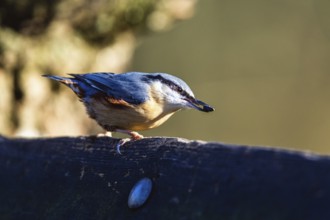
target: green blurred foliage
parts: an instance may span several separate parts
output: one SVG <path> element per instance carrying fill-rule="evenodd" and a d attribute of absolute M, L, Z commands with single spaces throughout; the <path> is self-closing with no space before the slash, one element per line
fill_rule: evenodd
<path fill-rule="evenodd" d="M 83 0 L 69 1 L 64 0 L 54 1 L 50 0 L 46 1 L 41 0 L 27 1 L 3 0 L 0 4 L 0 20 L 2 28 L 7 27 L 19 33 L 30 36 L 44 34 L 54 20 L 62 21 L 66 23 L 79 33 L 83 38 L 91 43 L 100 44 L 110 44 L 118 32 L 135 29 L 145 29 L 146 18 L 153 12 L 158 1 L 156 0 L 101 0 L 87 1 Z"/>

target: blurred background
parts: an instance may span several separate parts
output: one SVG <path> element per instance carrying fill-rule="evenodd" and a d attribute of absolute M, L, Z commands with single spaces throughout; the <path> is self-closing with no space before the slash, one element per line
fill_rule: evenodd
<path fill-rule="evenodd" d="M 41 77 L 44 73 L 60 75 L 98 71 L 121 72 L 132 71 L 155 72 L 167 72 L 184 79 L 190 86 L 197 97 L 216 108 L 215 112 L 207 114 L 195 111 L 185 111 L 177 113 L 161 127 L 140 133 L 146 136 L 172 136 L 237 144 L 257 145 L 300 149 L 330 154 L 330 73 L 330 2 L 326 0 L 271 0 L 267 1 L 257 0 L 206 0 L 202 1 L 190 0 L 123 0 L 29 1 L 3 0 L 0 4 L 0 134 L 8 136 L 44 136 L 96 134 L 103 131 L 86 115 L 83 106 L 69 89 Z"/>

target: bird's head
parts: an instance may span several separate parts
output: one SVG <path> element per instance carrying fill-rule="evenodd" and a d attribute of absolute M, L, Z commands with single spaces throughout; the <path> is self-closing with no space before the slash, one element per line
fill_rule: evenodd
<path fill-rule="evenodd" d="M 210 112 L 214 111 L 214 108 L 203 102 L 195 98 L 193 93 L 189 86 L 181 79 L 171 75 L 164 73 L 156 73 L 152 74 L 149 74 L 145 76 L 146 81 L 150 86 L 151 91 L 154 96 L 162 102 L 167 107 L 174 110 L 185 109 L 196 109 L 200 111 L 206 112 Z"/>

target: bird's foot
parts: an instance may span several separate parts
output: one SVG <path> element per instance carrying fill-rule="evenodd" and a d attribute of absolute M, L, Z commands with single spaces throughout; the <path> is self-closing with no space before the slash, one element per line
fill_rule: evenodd
<path fill-rule="evenodd" d="M 97 134 L 97 137 L 112 137 L 112 132 L 108 131 L 104 132 L 106 133 L 101 133 Z"/>
<path fill-rule="evenodd" d="M 144 138 L 143 135 L 142 135 L 137 132 L 132 131 L 128 134 L 131 135 L 132 139 L 134 140 L 138 140 Z"/>
<path fill-rule="evenodd" d="M 118 154 L 121 154 L 120 147 L 122 146 L 127 142 L 131 141 L 131 139 L 129 138 L 124 138 L 120 140 L 116 146 L 116 150 Z"/>
<path fill-rule="evenodd" d="M 144 137 L 137 132 L 126 130 L 117 129 L 116 132 L 124 133 L 129 135 L 132 137 L 130 138 L 125 138 L 120 140 L 116 146 L 117 153 L 120 154 L 121 154 L 120 147 L 124 145 L 126 143 L 130 141 L 133 141 L 138 140 L 143 138 Z"/>

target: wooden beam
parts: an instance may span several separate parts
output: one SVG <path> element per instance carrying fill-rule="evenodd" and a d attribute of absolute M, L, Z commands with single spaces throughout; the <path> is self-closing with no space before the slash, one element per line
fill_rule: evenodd
<path fill-rule="evenodd" d="M 330 157 L 294 151 L 256 147 L 240 146 L 217 143 L 201 142 L 175 138 L 148 138 L 128 143 L 121 148 L 122 155 L 116 153 L 115 147 L 119 140 L 106 137 L 70 137 L 35 139 L 9 139 L 2 137 L 0 143 L 0 219 L 167 219 L 300 219 L 330 219 Z M 142 208 L 130 209 L 127 204 L 128 196 L 134 184 L 144 177 L 151 178 L 153 187 L 150 196 Z"/>

